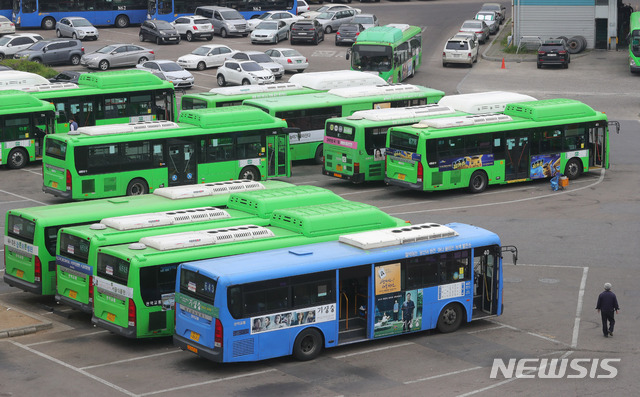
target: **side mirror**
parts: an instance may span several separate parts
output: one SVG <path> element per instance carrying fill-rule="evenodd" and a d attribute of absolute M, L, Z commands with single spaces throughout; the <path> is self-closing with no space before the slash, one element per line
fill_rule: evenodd
<path fill-rule="evenodd" d="M 46 53 L 47 52 L 47 48 L 45 46 L 42 50 L 43 53 Z"/>

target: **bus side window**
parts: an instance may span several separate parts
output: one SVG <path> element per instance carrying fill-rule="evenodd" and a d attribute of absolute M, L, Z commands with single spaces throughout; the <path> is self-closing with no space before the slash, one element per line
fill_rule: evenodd
<path fill-rule="evenodd" d="M 56 122 L 59 123 L 67 123 L 68 119 L 65 108 L 65 104 L 62 102 L 57 102 L 56 104 L 55 102 Z"/>

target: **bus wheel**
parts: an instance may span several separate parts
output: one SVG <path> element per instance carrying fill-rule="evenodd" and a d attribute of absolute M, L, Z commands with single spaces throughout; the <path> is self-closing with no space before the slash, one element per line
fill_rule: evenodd
<path fill-rule="evenodd" d="M 574 159 L 569 160 L 569 161 L 565 167 L 565 170 L 564 175 L 568 177 L 568 179 L 572 180 L 577 178 L 580 176 L 582 168 L 581 163 L 580 161 L 574 158 Z"/>
<path fill-rule="evenodd" d="M 444 307 L 444 308 L 440 314 L 437 324 L 437 329 L 442 333 L 448 333 L 456 331 L 460 326 L 462 322 L 462 311 L 459 304 L 455 303 L 451 303 Z"/>
<path fill-rule="evenodd" d="M 321 143 L 316 150 L 314 159 L 316 164 L 323 164 L 323 146 Z"/>
<path fill-rule="evenodd" d="M 307 361 L 315 358 L 322 352 L 322 336 L 318 330 L 314 328 L 307 328 L 300 333 L 294 342 L 293 351 L 293 356 L 300 361 Z"/>
<path fill-rule="evenodd" d="M 115 22 L 115 26 L 119 28 L 124 28 L 128 27 L 130 23 L 129 18 L 125 15 L 120 15 L 116 18 Z"/>
<path fill-rule="evenodd" d="M 42 29 L 47 30 L 51 30 L 55 28 L 56 22 L 54 18 L 52 17 L 47 17 L 42 20 L 41 25 Z"/>
<path fill-rule="evenodd" d="M 259 170 L 256 167 L 252 166 L 248 166 L 243 168 L 241 172 L 240 171 L 239 179 L 244 179 L 256 181 L 260 181 L 261 178 Z"/>
<path fill-rule="evenodd" d="M 28 154 L 24 149 L 20 148 L 14 148 L 9 154 L 8 160 L 7 164 L 9 168 L 13 169 L 17 169 L 22 168 L 28 163 Z"/>
<path fill-rule="evenodd" d="M 126 193 L 127 196 L 133 196 L 147 194 L 149 190 L 147 184 L 144 179 L 138 178 L 134 178 L 128 185 Z"/>
<path fill-rule="evenodd" d="M 486 188 L 488 183 L 488 179 L 486 173 L 483 171 L 475 171 L 472 175 L 470 179 L 469 186 L 469 191 L 472 193 L 479 193 L 483 192 Z"/>

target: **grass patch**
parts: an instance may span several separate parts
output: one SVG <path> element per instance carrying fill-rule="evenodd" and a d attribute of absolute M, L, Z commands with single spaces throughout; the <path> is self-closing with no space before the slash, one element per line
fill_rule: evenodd
<path fill-rule="evenodd" d="M 17 59 L 6 59 L 0 62 L 1 66 L 2 65 L 8 66 L 15 70 L 23 71 L 37 74 L 42 76 L 46 79 L 55 77 L 59 72 L 52 68 L 42 64 L 30 61 L 23 60 Z"/>

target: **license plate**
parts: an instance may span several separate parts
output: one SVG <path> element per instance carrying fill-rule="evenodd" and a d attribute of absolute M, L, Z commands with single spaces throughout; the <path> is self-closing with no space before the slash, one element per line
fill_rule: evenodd
<path fill-rule="evenodd" d="M 555 54 L 547 54 L 547 56 L 554 57 L 557 55 Z"/>
<path fill-rule="evenodd" d="M 174 37 L 170 38 L 168 39 L 170 40 L 175 40 L 178 38 L 172 38 Z"/>
<path fill-rule="evenodd" d="M 307 33 L 301 32 L 300 31 L 299 35 L 307 35 Z"/>
<path fill-rule="evenodd" d="M 77 292 L 72 290 L 70 290 L 69 293 L 69 297 L 73 299 L 76 299 L 77 295 Z"/>
<path fill-rule="evenodd" d="M 57 188 L 58 186 L 58 182 L 52 182 L 52 186 L 53 188 Z"/>
<path fill-rule="evenodd" d="M 187 350 L 191 351 L 192 352 L 197 354 L 198 353 L 198 349 L 192 346 L 188 345 L 187 346 Z"/>
<path fill-rule="evenodd" d="M 340 178 L 343 176 L 341 174 L 335 173 L 334 172 L 334 176 L 338 178 Z"/>
<path fill-rule="evenodd" d="M 107 313 L 107 320 L 111 322 L 115 322 L 115 314 L 111 313 Z"/>
<path fill-rule="evenodd" d="M 302 61 L 300 60 L 295 61 L 298 63 L 302 63 Z"/>
<path fill-rule="evenodd" d="M 341 164 L 337 164 L 339 165 L 336 165 L 336 169 L 339 171 L 342 171 L 343 170 L 343 166 Z"/>
<path fill-rule="evenodd" d="M 24 271 L 22 270 L 16 270 L 16 276 L 22 278 L 24 277 Z"/>
<path fill-rule="evenodd" d="M 453 54 L 454 57 L 460 57 L 460 54 Z"/>
<path fill-rule="evenodd" d="M 191 331 L 190 335 L 190 339 L 195 341 L 198 342 L 200 337 L 200 334 L 196 332 L 192 331 Z"/>
<path fill-rule="evenodd" d="M 405 174 L 398 174 L 398 179 L 401 180 L 405 180 L 406 176 Z"/>

